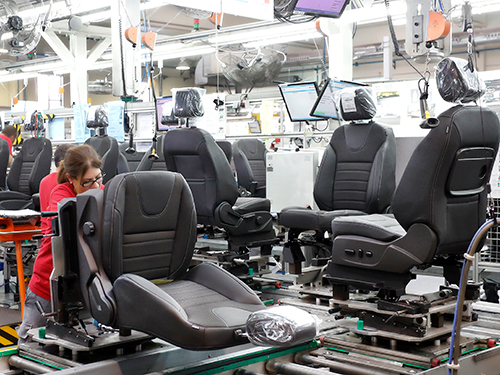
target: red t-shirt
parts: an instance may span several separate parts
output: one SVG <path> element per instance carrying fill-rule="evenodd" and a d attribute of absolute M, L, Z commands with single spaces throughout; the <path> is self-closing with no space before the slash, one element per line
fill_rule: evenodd
<path fill-rule="evenodd" d="M 57 184 L 57 172 L 54 172 L 44 177 L 41 181 L 39 187 L 40 205 L 41 212 L 48 211 L 49 202 L 51 193 Z M 50 222 L 50 218 L 49 219 Z"/>
<path fill-rule="evenodd" d="M 49 279 L 53 268 L 51 242 L 51 237 L 44 237 L 34 265 L 32 277 L 29 283 L 29 288 L 37 295 L 45 299 L 49 300 L 51 299 L 50 290 L 50 283 Z M 50 200 L 46 211 L 57 211 L 57 205 L 63 198 L 72 198 L 76 196 L 73 186 L 68 182 L 66 182 L 55 186 L 50 195 Z M 42 235 L 51 234 L 52 230 L 51 222 L 51 218 L 45 218 L 48 220 L 42 220 L 41 227 Z M 42 204 L 40 201 L 42 210 Z"/>
<path fill-rule="evenodd" d="M 10 138 L 5 135 L 1 133 L 0 134 L 0 138 L 1 138 L 7 141 L 9 146 L 9 151 L 12 156 L 12 142 Z"/>
<path fill-rule="evenodd" d="M 50 275 L 53 269 L 51 241 L 51 237 L 44 237 L 34 265 L 32 278 L 31 279 L 29 285 L 30 290 L 40 297 L 49 300 L 51 299 L 50 290 Z M 76 195 L 73 187 L 69 182 L 65 182 L 54 187 L 50 195 L 49 203 L 46 211 L 57 211 L 57 204 L 63 199 L 76 197 Z M 51 218 L 47 218 L 48 220 L 42 220 L 41 225 L 41 231 L 44 235 L 53 233 L 52 232 Z M 101 189 L 104 189 L 104 185 L 100 185 Z"/>

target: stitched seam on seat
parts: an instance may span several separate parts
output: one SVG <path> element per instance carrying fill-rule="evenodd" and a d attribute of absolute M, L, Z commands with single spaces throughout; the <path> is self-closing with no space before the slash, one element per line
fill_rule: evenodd
<path fill-rule="evenodd" d="M 157 214 L 147 214 L 144 212 L 144 208 L 142 202 L 142 200 L 140 200 L 139 209 L 140 209 L 142 214 L 146 217 L 157 217 L 162 215 L 167 209 L 170 203 L 175 185 L 175 180 L 173 186 L 170 192 L 168 198 L 162 211 L 161 211 Z M 136 176 L 132 175 L 134 179 L 134 183 L 135 183 L 138 195 L 140 195 L 141 191 L 139 186 L 139 182 Z"/>
<path fill-rule="evenodd" d="M 366 137 L 363 144 L 361 145 L 359 149 L 356 149 L 349 147 L 346 137 L 346 133 L 344 130 L 343 136 L 344 134 L 345 145 L 348 150 L 354 153 L 359 152 L 361 152 L 365 146 L 373 129 L 373 124 L 374 124 L 371 120 L 367 125 L 371 126 L 367 133 Z"/>
<path fill-rule="evenodd" d="M 399 233 L 395 233 L 390 231 L 390 230 L 385 227 L 379 225 L 373 224 L 369 224 L 361 222 L 355 222 L 353 221 L 346 224 L 360 226 L 367 228 L 369 228 L 376 229 L 385 233 L 386 234 L 401 236 Z M 395 225 L 391 225 L 391 227 L 398 227 Z M 344 223 L 339 224 L 337 225 L 342 225 L 346 223 L 344 221 Z M 347 234 L 351 234 L 353 233 L 349 233 Z"/>
<path fill-rule="evenodd" d="M 432 187 L 436 186 L 439 175 L 438 171 L 440 171 L 444 160 L 445 151 L 448 149 L 449 144 L 454 125 L 454 118 L 457 113 L 461 112 L 462 108 L 452 115 L 451 119 L 451 124 L 448 131 L 446 135 L 445 147 L 442 147 L 436 170 L 434 172 Z M 436 189 L 432 188 L 431 191 L 431 200 L 430 204 L 431 214 L 431 222 L 434 223 L 435 221 L 435 207 L 434 203 L 435 199 Z M 461 138 L 460 133 L 457 128 L 458 137 Z"/>

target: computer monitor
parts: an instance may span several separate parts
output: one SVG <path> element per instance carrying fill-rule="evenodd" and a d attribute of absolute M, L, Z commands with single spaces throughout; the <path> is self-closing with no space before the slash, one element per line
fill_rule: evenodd
<path fill-rule="evenodd" d="M 339 18 L 342 14 L 350 0 L 292 0 L 296 2 L 295 3 L 294 11 L 298 12 L 302 12 L 306 14 L 324 17 Z"/>
<path fill-rule="evenodd" d="M 348 87 L 356 87 L 367 86 L 366 84 L 341 80 L 337 81 L 337 80 L 328 79 L 327 83 L 323 87 L 310 113 L 311 116 L 319 117 L 325 119 L 330 118 L 335 119 L 339 119 L 337 111 L 336 102 L 335 100 L 338 94 L 339 95 L 341 90 Z"/>
<path fill-rule="evenodd" d="M 299 82 L 301 83 L 286 84 L 278 85 L 291 121 L 295 121 L 322 120 L 322 118 L 313 116 L 310 115 L 311 110 L 318 96 L 318 88 L 315 82 Z"/>
<path fill-rule="evenodd" d="M 165 97 L 157 98 L 156 102 L 158 118 L 157 123 L 157 131 L 166 131 L 173 127 L 177 125 L 177 119 L 173 117 L 172 113 L 173 107 L 173 100 L 172 96 L 167 96 Z"/>

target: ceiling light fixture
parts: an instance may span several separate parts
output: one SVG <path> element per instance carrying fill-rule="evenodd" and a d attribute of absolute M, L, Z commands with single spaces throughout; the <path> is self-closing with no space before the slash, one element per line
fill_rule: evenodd
<path fill-rule="evenodd" d="M 180 61 L 176 68 L 178 70 L 184 71 L 192 69 L 190 67 L 185 60 L 185 59 L 183 56 L 180 60 Z"/>

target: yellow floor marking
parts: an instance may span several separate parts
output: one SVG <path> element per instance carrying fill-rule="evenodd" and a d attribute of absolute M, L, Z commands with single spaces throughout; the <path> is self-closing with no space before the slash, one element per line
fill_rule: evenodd
<path fill-rule="evenodd" d="M 4 331 L 10 335 L 16 338 L 18 338 L 18 335 L 16 330 L 9 326 L 2 326 L 4 327 L 0 327 L 0 329 Z"/>

